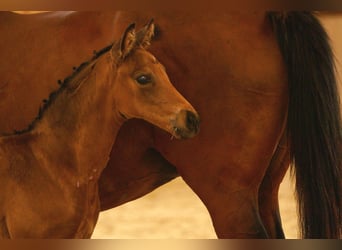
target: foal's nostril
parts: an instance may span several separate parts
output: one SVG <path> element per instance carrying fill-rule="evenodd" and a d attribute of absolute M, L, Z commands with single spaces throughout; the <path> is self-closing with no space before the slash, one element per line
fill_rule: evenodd
<path fill-rule="evenodd" d="M 196 134 L 199 130 L 199 125 L 200 123 L 198 115 L 197 115 L 190 111 L 186 111 L 186 125 L 189 130 L 195 132 Z"/>

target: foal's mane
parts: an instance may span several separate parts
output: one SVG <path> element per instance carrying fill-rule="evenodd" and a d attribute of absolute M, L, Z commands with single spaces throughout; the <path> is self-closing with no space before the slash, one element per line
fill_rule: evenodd
<path fill-rule="evenodd" d="M 78 67 L 74 67 L 74 72 L 63 80 L 58 80 L 58 84 L 61 86 L 56 90 L 51 92 L 48 98 L 43 100 L 43 105 L 39 107 L 38 114 L 26 128 L 21 130 L 16 130 L 12 133 L 5 133 L 0 135 L 1 136 L 9 136 L 14 135 L 23 134 L 30 131 L 35 127 L 36 123 L 42 119 L 44 113 L 51 105 L 58 96 L 73 83 L 78 86 L 76 88 L 81 84 L 83 79 L 87 76 L 87 74 L 83 74 L 93 69 L 96 63 L 97 59 L 109 51 L 114 47 L 114 49 L 120 49 L 120 41 L 111 43 L 111 44 L 103 48 L 98 51 L 94 51 L 93 57 L 88 61 L 81 63 Z M 130 52 L 134 51 L 136 48 L 141 47 L 144 36 L 146 31 L 145 30 L 141 30 L 136 33 L 137 38 L 134 43 Z M 117 66 L 123 61 L 120 60 L 116 62 Z M 129 56 L 128 53 L 125 57 Z"/>
<path fill-rule="evenodd" d="M 56 91 L 51 92 L 48 98 L 43 100 L 43 105 L 39 107 L 39 110 L 37 115 L 27 127 L 22 130 L 14 130 L 14 133 L 2 134 L 2 136 L 6 136 L 22 134 L 30 131 L 34 128 L 36 124 L 42 117 L 44 113 L 51 105 L 57 97 L 75 81 L 77 81 L 80 74 L 93 68 L 98 58 L 107 53 L 114 46 L 114 42 L 98 51 L 94 51 L 94 56 L 88 61 L 81 63 L 78 67 L 74 67 L 74 72 L 63 80 L 58 80 L 59 87 Z"/>

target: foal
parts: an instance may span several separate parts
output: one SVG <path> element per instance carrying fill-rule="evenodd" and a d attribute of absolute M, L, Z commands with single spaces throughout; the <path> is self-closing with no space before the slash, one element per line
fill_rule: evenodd
<path fill-rule="evenodd" d="M 12 135 L 6 135 L 0 138 L 0 182 L 2 186 L 0 192 L 0 238 L 83 238 L 90 237 L 96 223 L 99 211 L 99 203 L 97 181 L 101 172 L 106 165 L 117 133 L 124 121 L 130 118 L 141 118 L 167 131 L 177 138 L 190 138 L 197 134 L 199 129 L 199 119 L 195 110 L 176 90 L 170 82 L 162 65 L 146 49 L 150 43 L 155 25 L 151 22 L 136 34 L 134 24 L 127 28 L 120 41 L 101 51 L 90 61 L 81 65 L 73 75 L 65 80 L 57 91 L 52 93 L 37 117 L 26 130 Z"/>

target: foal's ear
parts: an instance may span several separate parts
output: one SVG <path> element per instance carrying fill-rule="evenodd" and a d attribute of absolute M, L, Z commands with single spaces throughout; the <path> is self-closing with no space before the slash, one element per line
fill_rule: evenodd
<path fill-rule="evenodd" d="M 136 45 L 136 38 L 135 27 L 135 23 L 131 23 L 126 29 L 120 41 L 119 50 L 119 57 L 120 59 L 124 59 L 131 51 Z"/>
<path fill-rule="evenodd" d="M 155 24 L 154 26 L 154 21 L 152 18 L 139 32 L 137 40 L 138 40 L 137 43 L 141 46 L 146 49 L 150 44 L 151 41 L 154 34 Z"/>

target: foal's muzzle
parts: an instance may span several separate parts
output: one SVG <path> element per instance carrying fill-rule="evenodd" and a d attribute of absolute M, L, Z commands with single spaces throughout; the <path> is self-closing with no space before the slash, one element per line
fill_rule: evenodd
<path fill-rule="evenodd" d="M 174 135 L 178 138 L 184 139 L 191 138 L 198 134 L 199 130 L 200 123 L 200 119 L 198 114 L 188 110 L 181 110 L 177 115 L 174 125 L 173 129 L 174 131 Z"/>

